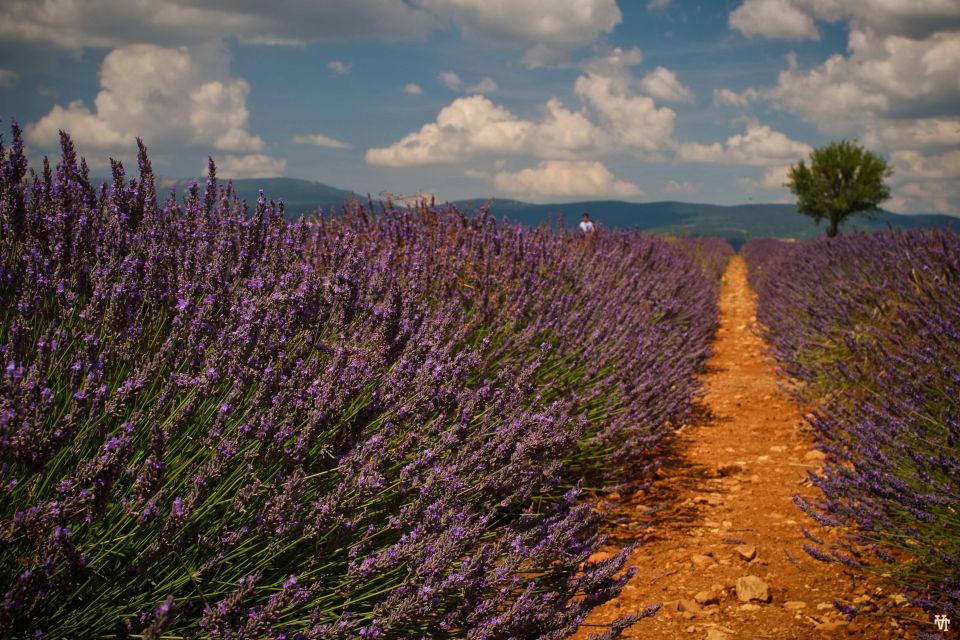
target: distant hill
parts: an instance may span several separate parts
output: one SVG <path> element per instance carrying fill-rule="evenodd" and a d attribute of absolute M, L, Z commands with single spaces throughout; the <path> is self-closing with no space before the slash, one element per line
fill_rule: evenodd
<path fill-rule="evenodd" d="M 652 232 L 723 237 L 737 247 L 750 237 L 810 238 L 824 233 L 824 226 L 816 227 L 810 218 L 798 214 L 794 205 L 774 204 L 752 204 L 725 206 L 697 203 L 671 202 L 632 203 L 614 200 L 603 200 L 561 204 L 533 204 L 515 200 L 478 198 L 452 202 L 462 211 L 471 212 L 489 204 L 490 215 L 533 226 L 547 223 L 555 224 L 562 220 L 566 227 L 576 226 L 582 213 L 587 212 L 603 226 L 611 228 L 637 228 Z M 364 203 L 368 197 L 318 182 L 291 178 L 253 178 L 232 180 L 237 196 L 253 204 L 262 188 L 268 198 L 284 200 L 288 217 L 294 218 L 314 212 L 319 208 L 325 211 L 339 211 L 348 199 L 358 199 Z M 873 230 L 890 228 L 941 227 L 960 222 L 956 217 L 939 214 L 902 215 L 884 211 L 871 220 L 858 216 L 843 225 L 842 230 L 860 229 Z M 157 182 L 161 191 L 173 187 L 182 195 L 190 181 L 186 179 L 162 179 Z"/>
<path fill-rule="evenodd" d="M 493 201 L 489 211 L 491 215 L 534 226 L 546 223 L 557 223 L 560 219 L 566 227 L 577 226 L 582 212 L 588 212 L 594 220 L 607 227 L 618 228 L 637 228 L 653 232 L 687 235 L 722 236 L 737 247 L 750 237 L 811 238 L 824 233 L 824 226 L 817 227 L 809 217 L 798 214 L 794 205 L 772 204 L 756 204 L 725 206 L 696 203 L 670 202 L 632 203 L 617 201 L 592 201 L 564 204 L 528 205 L 524 207 L 515 201 L 509 201 L 502 208 L 497 201 Z M 842 230 L 862 229 L 875 230 L 891 228 L 942 227 L 960 223 L 960 219 L 952 216 L 937 214 L 904 215 L 883 211 L 871 220 L 857 215 L 843 225 Z M 473 210 L 472 201 L 461 201 L 453 204 L 468 211 Z"/>

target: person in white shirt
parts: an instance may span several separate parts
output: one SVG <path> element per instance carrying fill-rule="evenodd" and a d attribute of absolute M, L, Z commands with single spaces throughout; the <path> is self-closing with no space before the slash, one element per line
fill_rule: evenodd
<path fill-rule="evenodd" d="M 591 234 L 595 232 L 595 226 L 588 213 L 584 212 L 581 217 L 581 221 L 579 227 L 582 232 L 586 234 Z"/>

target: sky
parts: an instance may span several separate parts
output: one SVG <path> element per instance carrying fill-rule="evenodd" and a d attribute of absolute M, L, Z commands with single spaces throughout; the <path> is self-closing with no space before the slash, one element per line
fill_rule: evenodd
<path fill-rule="evenodd" d="M 795 201 L 783 184 L 788 167 L 833 140 L 853 139 L 887 158 L 893 170 L 888 210 L 960 214 L 960 2 L 949 0 L 403 0 L 0 0 L 0 116 L 7 140 L 11 118 L 22 126 L 31 160 L 57 153 L 60 129 L 68 131 L 96 174 L 106 175 L 110 157 L 133 165 L 138 135 L 149 148 L 155 172 L 170 177 L 202 176 L 212 155 L 220 177 L 299 177 L 377 197 L 431 195 L 441 200 L 496 197 L 538 202 L 614 199 L 633 201 L 673 200 L 722 204 Z"/>

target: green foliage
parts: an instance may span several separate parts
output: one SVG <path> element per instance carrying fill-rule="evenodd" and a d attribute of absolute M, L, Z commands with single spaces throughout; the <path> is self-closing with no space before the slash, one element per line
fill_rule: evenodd
<path fill-rule="evenodd" d="M 883 180 L 893 174 L 885 159 L 852 141 L 843 140 L 811 151 L 809 167 L 803 160 L 790 168 L 786 185 L 798 199 L 797 208 L 800 213 L 812 217 L 818 224 L 822 218 L 829 222 L 827 237 L 837 236 L 839 225 L 849 216 L 859 213 L 871 214 L 876 212 L 878 204 L 890 198 L 890 190 Z"/>

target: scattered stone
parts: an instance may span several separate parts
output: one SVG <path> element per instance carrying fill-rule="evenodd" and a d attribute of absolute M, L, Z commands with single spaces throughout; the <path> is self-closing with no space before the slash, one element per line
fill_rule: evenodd
<path fill-rule="evenodd" d="M 701 609 L 700 605 L 695 601 L 688 598 L 683 598 L 678 601 L 680 611 L 686 612 L 694 614 L 699 613 Z"/>
<path fill-rule="evenodd" d="M 760 605 L 749 603 L 747 604 L 743 604 L 738 607 L 739 610 L 744 611 L 753 611 L 761 609 Z"/>
<path fill-rule="evenodd" d="M 687 627 L 686 626 L 685 631 L 688 633 L 692 633 L 696 631 L 696 627 L 695 625 L 691 625 Z"/>
<path fill-rule="evenodd" d="M 754 600 L 762 602 L 769 602 L 771 598 L 768 584 L 760 578 L 752 575 L 748 575 L 738 579 L 736 583 L 736 591 L 739 601 L 747 603 Z"/>
<path fill-rule="evenodd" d="M 770 460 L 770 456 L 768 455 L 761 455 L 756 458 L 757 462 L 766 462 Z"/>
<path fill-rule="evenodd" d="M 732 521 L 727 520 L 723 520 L 721 524 L 722 528 L 727 529 L 729 529 L 733 527 L 733 525 Z"/>
<path fill-rule="evenodd" d="M 721 630 L 715 628 L 708 630 L 707 635 L 707 640 L 728 640 L 729 636 Z"/>
<path fill-rule="evenodd" d="M 680 611 L 680 604 L 679 600 L 670 600 L 672 601 L 667 601 L 662 604 L 661 611 L 675 613 Z"/>
<path fill-rule="evenodd" d="M 769 450 L 773 452 L 780 453 L 787 451 L 787 447 L 782 445 L 774 445 L 776 446 L 771 446 Z"/>
<path fill-rule="evenodd" d="M 748 562 L 754 559 L 757 555 L 756 549 L 754 545 L 748 544 L 743 544 L 736 547 L 736 551 L 742 559 Z"/>
<path fill-rule="evenodd" d="M 826 455 L 822 451 L 816 450 L 810 450 L 804 455 L 804 460 L 809 461 L 821 461 L 825 459 Z"/>
<path fill-rule="evenodd" d="M 724 477 L 743 472 L 745 467 L 743 463 L 736 462 L 738 463 L 724 464 L 717 467 L 717 473 L 722 477 Z"/>
<path fill-rule="evenodd" d="M 690 557 L 690 561 L 698 568 L 704 568 L 713 564 L 714 564 L 715 560 L 709 555 L 699 554 L 695 554 Z"/>
<path fill-rule="evenodd" d="M 607 494 L 607 499 L 613 501 L 618 501 L 622 498 L 619 492 L 612 492 Z"/>
<path fill-rule="evenodd" d="M 783 608 L 789 610 L 798 610 L 803 609 L 807 607 L 807 603 L 802 601 L 788 601 L 783 603 Z"/>
<path fill-rule="evenodd" d="M 833 604 L 831 603 L 818 603 L 816 607 L 818 611 L 819 610 L 834 610 L 835 608 Z"/>
<path fill-rule="evenodd" d="M 900 605 L 907 603 L 907 598 L 902 594 L 895 594 L 892 598 L 895 604 Z"/>
<path fill-rule="evenodd" d="M 611 558 L 615 555 L 609 552 L 603 551 L 597 551 L 590 555 L 587 561 L 591 563 L 603 562 Z"/>
<path fill-rule="evenodd" d="M 701 591 L 694 595 L 694 600 L 701 605 L 711 605 L 719 603 L 719 592 L 711 589 Z"/>

